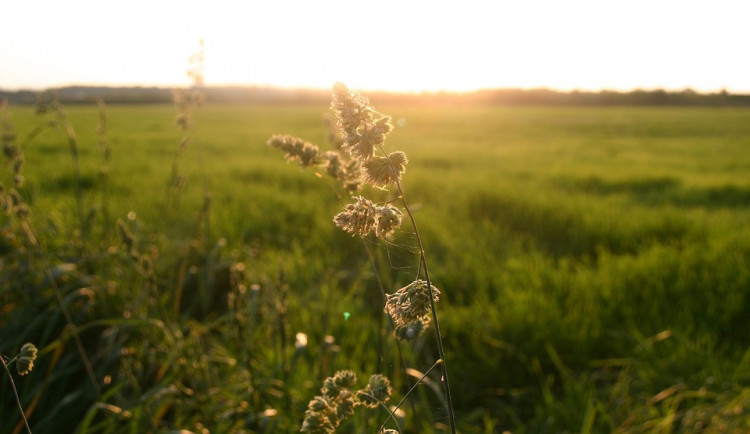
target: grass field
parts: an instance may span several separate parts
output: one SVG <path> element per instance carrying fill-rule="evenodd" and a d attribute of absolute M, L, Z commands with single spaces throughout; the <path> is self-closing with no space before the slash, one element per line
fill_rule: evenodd
<path fill-rule="evenodd" d="M 0 352 L 11 356 L 27 341 L 40 348 L 35 370 L 15 380 L 33 432 L 205 432 L 297 432 L 309 400 L 317 394 L 324 378 L 341 369 L 352 369 L 362 378 L 379 371 L 393 380 L 396 403 L 416 379 L 402 375 L 400 356 L 413 369 L 424 373 L 436 358 L 429 334 L 397 350 L 382 310 L 374 268 L 390 292 L 411 281 L 417 266 L 413 229 L 406 223 L 391 242 L 359 241 L 333 226 L 331 219 L 350 199 L 327 178 L 283 162 L 281 154 L 265 145 L 270 135 L 285 132 L 327 147 L 326 106 L 222 106 L 210 104 L 195 110 L 191 146 L 179 154 L 180 133 L 172 106 L 108 106 L 105 134 L 96 134 L 100 119 L 96 106 L 67 107 L 67 117 L 75 128 L 79 175 L 64 130 L 45 129 L 23 147 L 25 184 L 18 190 L 29 207 L 28 228 L 14 215 L 3 214 L 0 272 Z M 425 244 L 432 279 L 442 291 L 439 311 L 460 432 L 468 433 L 517 432 L 740 432 L 750 429 L 750 111 L 743 109 L 610 107 L 604 108 L 438 106 L 379 106 L 397 125 L 385 145 L 390 150 L 404 150 L 411 160 L 403 181 Z M 406 433 L 439 431 L 447 422 L 434 375 L 408 398 L 399 422 Z M 7 377 L 0 378 L 0 433 L 22 428 Z M 11 107 L 11 122 L 20 142 L 43 121 L 29 107 Z M 387 412 L 358 413 L 341 432 L 376 432 Z M 99 391 L 91 383 L 61 306 L 69 311 L 90 361 Z M 174 167 L 186 181 L 181 191 L 168 188 Z M 2 177 L 6 189 L 13 184 L 12 166 L 6 163 Z"/>

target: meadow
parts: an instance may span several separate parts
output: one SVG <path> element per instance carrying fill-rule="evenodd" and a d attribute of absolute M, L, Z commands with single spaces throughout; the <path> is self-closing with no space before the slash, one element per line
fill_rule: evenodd
<path fill-rule="evenodd" d="M 351 198 L 321 173 L 289 164 L 265 142 L 278 132 L 301 137 L 328 148 L 325 105 L 206 105 L 194 109 L 192 127 L 182 132 L 174 122 L 178 111 L 170 105 L 106 106 L 106 123 L 96 106 L 66 106 L 66 118 L 77 134 L 73 146 L 64 128 L 36 128 L 55 118 L 35 115 L 32 107 L 10 107 L 8 120 L 22 145 L 24 183 L 17 190 L 28 209 L 21 219 L 7 208 L 0 220 L 0 353 L 10 356 L 28 341 L 40 348 L 34 371 L 14 379 L 33 432 L 298 432 L 308 402 L 335 370 L 350 369 L 362 377 L 379 371 L 391 379 L 396 403 L 434 361 L 434 344 L 428 335 L 397 347 L 390 335 L 377 280 L 390 292 L 408 283 L 418 267 L 412 227 L 405 223 L 391 241 L 355 238 L 335 227 L 331 219 Z M 396 125 L 385 146 L 407 152 L 410 162 L 402 181 L 419 223 L 433 282 L 442 290 L 439 311 L 458 427 L 463 433 L 526 432 L 729 432 L 750 430 L 750 110 L 737 108 L 641 107 L 498 107 L 475 105 L 381 105 L 371 102 Z M 398 415 L 403 432 L 441 432 L 447 423 L 435 370 L 409 396 Z M 8 379 L 0 377 L 0 432 L 24 432 Z M 340 432 L 375 432 L 389 414 L 382 410 L 356 414 Z M 13 183 L 13 165 L 5 163 L 1 179 L 7 191 Z M 412 371 L 403 374 L 401 358 Z"/>

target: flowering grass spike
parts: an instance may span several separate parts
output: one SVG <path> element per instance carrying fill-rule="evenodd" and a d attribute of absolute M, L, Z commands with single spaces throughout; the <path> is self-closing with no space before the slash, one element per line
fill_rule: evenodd
<path fill-rule="evenodd" d="M 290 161 L 297 160 L 302 167 L 310 167 L 319 164 L 318 151 L 318 147 L 302 139 L 287 135 L 274 135 L 268 140 L 268 145 L 281 150 L 285 152 L 285 158 Z"/>
<path fill-rule="evenodd" d="M 35 345 L 31 343 L 25 343 L 21 348 L 18 357 L 16 361 L 16 367 L 19 375 L 26 375 L 33 369 L 35 360 L 36 360 L 38 351 Z"/>
<path fill-rule="evenodd" d="M 343 147 L 350 152 L 353 157 L 363 160 L 368 160 L 374 156 L 376 148 L 383 145 L 387 134 L 391 132 L 393 128 L 390 117 L 377 112 L 369 104 L 369 100 L 358 94 L 349 91 L 347 87 L 340 83 L 335 83 L 333 90 L 332 110 L 334 111 L 343 141 Z"/>
<path fill-rule="evenodd" d="M 321 389 L 321 395 L 315 397 L 309 402 L 300 431 L 314 433 L 333 433 L 339 425 L 354 413 L 355 408 L 362 406 L 372 408 L 385 403 L 389 400 L 392 392 L 390 381 L 385 377 L 379 374 L 372 375 L 367 386 L 363 389 L 352 390 L 358 380 L 354 371 L 344 370 L 338 372 L 332 377 L 326 378 Z"/>
<path fill-rule="evenodd" d="M 365 181 L 373 185 L 380 187 L 385 187 L 400 180 L 402 175 L 405 171 L 405 167 L 408 162 L 407 155 L 399 150 L 390 154 L 386 157 L 374 157 L 363 163 Z"/>
<path fill-rule="evenodd" d="M 354 198 L 356 202 L 346 205 L 345 211 L 335 215 L 333 220 L 336 225 L 346 231 L 354 235 L 365 237 L 371 232 L 375 232 L 376 236 L 381 237 L 386 237 L 391 235 L 400 226 L 402 218 L 402 213 L 395 207 L 389 204 L 381 206 L 375 204 L 371 201 L 360 196 Z"/>
<path fill-rule="evenodd" d="M 419 251 L 419 276 L 424 274 L 425 280 L 418 279 L 391 295 L 387 295 L 381 285 L 386 304 L 384 309 L 393 320 L 394 336 L 400 340 L 408 340 L 420 336 L 430 323 L 435 333 L 447 411 L 452 433 L 457 433 L 444 353 L 435 305 L 441 292 L 431 284 L 423 246 L 414 217 L 405 198 L 401 182 L 408 160 L 406 154 L 400 151 L 386 152 L 384 145 L 387 136 L 394 128 L 390 117 L 380 113 L 371 106 L 368 99 L 350 90 L 343 84 L 337 82 L 333 88 L 331 108 L 335 116 L 335 128 L 329 120 L 329 140 L 336 150 L 319 154 L 317 146 L 290 136 L 274 136 L 267 142 L 270 146 L 285 151 L 287 160 L 296 160 L 304 167 L 315 166 L 325 168 L 329 175 L 339 180 L 349 192 L 358 191 L 364 183 L 381 190 L 394 189 L 389 200 L 380 205 L 362 196 L 353 196 L 354 202 L 346 205 L 343 211 L 336 214 L 333 219 L 336 226 L 349 233 L 364 238 L 373 233 L 379 238 L 390 238 L 400 226 L 405 213 L 411 221 Z M 391 393 L 390 383 L 385 377 L 378 375 L 372 377 L 367 387 L 352 395 L 350 384 L 356 380 L 349 371 L 341 371 L 325 381 L 321 395 L 311 401 L 301 430 L 307 432 L 333 432 L 340 422 L 353 413 L 355 406 L 362 405 L 373 408 L 384 402 Z M 404 212 L 390 203 L 396 201 L 402 202 Z"/>
<path fill-rule="evenodd" d="M 420 279 L 413 282 L 392 294 L 388 295 L 385 310 L 391 317 L 397 327 L 409 326 L 411 323 L 429 321 L 431 310 L 430 292 L 426 281 Z M 432 295 L 434 302 L 439 301 L 440 290 L 432 285 Z"/>

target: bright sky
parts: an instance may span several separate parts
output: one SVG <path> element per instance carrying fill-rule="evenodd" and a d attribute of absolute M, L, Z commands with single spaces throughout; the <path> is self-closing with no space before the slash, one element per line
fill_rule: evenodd
<path fill-rule="evenodd" d="M 328 88 L 337 80 L 359 90 L 465 90 L 506 87 L 546 87 L 560 89 L 686 89 L 750 93 L 750 0 L 564 0 L 488 0 L 484 1 L 392 0 L 13 0 L 4 2 L 0 30 L 0 89 L 39 88 L 75 84 L 138 85 L 186 85 L 189 55 L 205 40 L 205 84 L 246 84 Z"/>

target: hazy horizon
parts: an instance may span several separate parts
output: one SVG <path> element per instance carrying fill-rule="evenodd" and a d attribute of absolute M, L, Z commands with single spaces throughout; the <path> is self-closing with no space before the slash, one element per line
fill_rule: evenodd
<path fill-rule="evenodd" d="M 603 88 L 595 89 L 577 88 L 563 89 L 540 85 L 541 86 L 515 87 L 488 87 L 462 90 L 442 89 L 402 90 L 352 88 L 359 92 L 405 94 L 409 95 L 449 93 L 450 94 L 467 94 L 490 91 L 530 91 L 543 90 L 562 93 L 571 93 L 575 92 L 592 93 L 614 92 L 618 93 L 647 92 L 664 91 L 670 93 L 677 93 L 689 91 L 705 95 L 720 93 L 724 91 L 736 95 L 750 95 L 750 91 L 735 91 L 725 88 L 720 89 L 702 90 L 689 87 L 671 89 L 660 87 L 647 88 L 641 87 L 626 89 Z M 87 88 L 132 89 L 140 88 L 147 89 L 165 89 L 186 88 L 192 84 L 122 84 L 98 83 L 69 83 L 52 86 L 42 87 L 19 87 L 13 88 L 0 86 L 0 91 L 9 92 L 41 92 L 49 90 L 81 87 Z M 202 86 L 209 89 L 234 88 L 240 88 L 251 89 L 255 88 L 285 91 L 300 91 L 325 92 L 330 91 L 333 83 L 328 87 L 298 86 L 288 86 L 269 84 L 243 83 L 207 83 Z"/>

